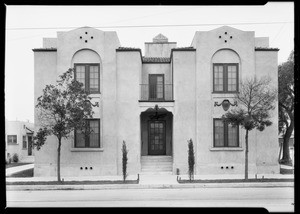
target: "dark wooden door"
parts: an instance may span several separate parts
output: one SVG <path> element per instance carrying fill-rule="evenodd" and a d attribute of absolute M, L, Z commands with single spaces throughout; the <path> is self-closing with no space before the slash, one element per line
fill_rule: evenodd
<path fill-rule="evenodd" d="M 165 155 L 166 153 L 166 134 L 165 121 L 149 121 L 149 126 L 148 130 L 149 132 L 148 151 L 149 155 Z"/>
<path fill-rule="evenodd" d="M 28 136 L 28 156 L 31 156 L 32 154 L 32 136 Z"/>
<path fill-rule="evenodd" d="M 164 98 L 164 75 L 162 74 L 149 74 L 149 99 L 152 100 L 163 100 Z"/>

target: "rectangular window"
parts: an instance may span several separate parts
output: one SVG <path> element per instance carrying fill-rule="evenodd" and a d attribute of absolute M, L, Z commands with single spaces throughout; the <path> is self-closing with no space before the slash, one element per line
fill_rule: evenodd
<path fill-rule="evenodd" d="M 76 64 L 74 65 L 75 69 L 75 79 L 80 82 L 83 83 L 83 86 L 86 91 L 92 94 L 93 93 L 100 93 L 100 65 L 98 64 Z"/>
<path fill-rule="evenodd" d="M 149 74 L 149 99 L 152 100 L 163 100 L 164 98 L 164 75 L 162 74 Z"/>
<path fill-rule="evenodd" d="M 238 90 L 238 64 L 222 64 L 217 63 L 213 64 L 213 91 L 216 92 L 237 92 Z"/>
<path fill-rule="evenodd" d="M 89 135 L 85 137 L 81 130 L 75 130 L 75 147 L 78 148 L 100 148 L 100 119 L 89 119 L 87 123 L 86 124 L 86 129 L 90 131 L 88 131 Z"/>
<path fill-rule="evenodd" d="M 25 149 L 27 148 L 27 145 L 26 136 L 23 136 L 23 141 L 22 148 Z"/>
<path fill-rule="evenodd" d="M 239 147 L 239 127 L 237 126 L 232 126 L 231 124 L 225 123 L 220 119 L 215 119 L 213 120 L 214 126 L 214 147 Z"/>
<path fill-rule="evenodd" d="M 17 135 L 7 135 L 7 142 L 10 144 L 17 144 Z"/>

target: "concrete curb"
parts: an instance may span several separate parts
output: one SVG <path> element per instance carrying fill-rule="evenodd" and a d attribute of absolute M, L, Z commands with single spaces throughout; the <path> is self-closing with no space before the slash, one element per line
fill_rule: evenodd
<path fill-rule="evenodd" d="M 195 188 L 252 188 L 275 187 L 294 187 L 294 182 L 270 182 L 266 183 L 214 183 L 192 184 L 117 184 L 107 185 L 103 184 L 99 185 L 6 185 L 6 191 L 21 191 L 34 190 L 32 191 L 39 190 L 94 190 L 125 189 L 172 189 Z"/>

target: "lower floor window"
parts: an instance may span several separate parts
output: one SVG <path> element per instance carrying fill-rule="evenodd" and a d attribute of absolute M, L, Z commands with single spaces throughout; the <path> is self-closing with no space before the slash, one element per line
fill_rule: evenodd
<path fill-rule="evenodd" d="M 90 119 L 86 120 L 86 125 L 84 130 L 75 130 L 75 147 L 78 148 L 99 148 L 100 146 L 100 119 Z"/>
<path fill-rule="evenodd" d="M 11 144 L 17 144 L 17 135 L 7 135 L 7 142 Z"/>
<path fill-rule="evenodd" d="M 234 126 L 228 123 L 224 122 L 220 119 L 214 119 L 214 147 L 239 147 L 239 128 L 238 126 Z"/>

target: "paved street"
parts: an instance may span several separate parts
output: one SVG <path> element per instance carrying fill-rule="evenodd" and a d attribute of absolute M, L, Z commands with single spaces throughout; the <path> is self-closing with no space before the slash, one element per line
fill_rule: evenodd
<path fill-rule="evenodd" d="M 7 191 L 7 206 L 10 207 L 145 207 L 232 207 L 265 207 L 268 211 L 273 212 L 277 211 L 282 212 L 286 211 L 290 212 L 294 212 L 294 188 L 290 187 L 272 188 L 206 188 L 184 189 L 132 189 L 110 190 L 61 190 L 39 191 Z"/>

